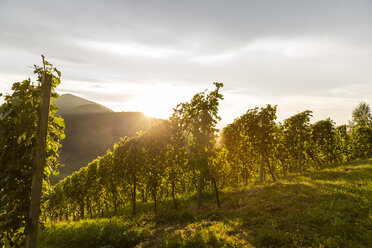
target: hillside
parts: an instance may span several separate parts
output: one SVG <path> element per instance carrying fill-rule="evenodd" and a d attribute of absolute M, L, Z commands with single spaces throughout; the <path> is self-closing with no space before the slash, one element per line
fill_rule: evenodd
<path fill-rule="evenodd" d="M 278 182 L 259 185 L 255 183 L 246 187 L 224 190 L 221 195 L 222 206 L 219 210 L 214 203 L 212 193 L 206 193 L 207 202 L 199 213 L 195 209 L 195 196 L 183 196 L 179 201 L 181 210 L 174 210 L 170 201 L 164 201 L 160 203 L 158 215 L 153 215 L 151 203 L 143 204 L 139 216 L 130 221 L 130 208 L 120 209 L 121 217 L 109 218 L 111 213 L 106 213 L 106 218 L 65 223 L 61 222 L 46 228 L 41 234 L 40 241 L 41 247 L 182 247 L 372 247 L 372 159 L 363 161 L 349 163 L 318 171 L 308 172 L 301 175 L 292 175 L 281 178 Z"/>
<path fill-rule="evenodd" d="M 69 94 L 62 95 L 55 103 L 60 110 L 58 114 L 64 118 L 66 127 L 65 132 L 66 137 L 62 142 L 60 161 L 65 166 L 59 167 L 61 173 L 57 177 L 58 180 L 68 175 L 84 166 L 91 161 L 102 155 L 124 136 L 133 137 L 138 131 L 147 130 L 150 126 L 154 119 L 150 118 L 139 112 L 115 112 L 103 106 L 88 100 Z M 52 179 L 56 182 L 56 177 Z"/>
<path fill-rule="evenodd" d="M 106 107 L 96 103 L 77 96 L 70 94 L 62 94 L 59 99 L 55 100 L 54 104 L 55 103 L 59 109 L 59 114 L 63 116 L 63 115 L 70 114 L 76 114 L 97 113 L 102 113 L 113 112 L 112 110 Z"/>

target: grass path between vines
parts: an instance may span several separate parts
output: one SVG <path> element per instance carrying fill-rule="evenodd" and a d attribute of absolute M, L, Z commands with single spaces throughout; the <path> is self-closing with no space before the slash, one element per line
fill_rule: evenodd
<path fill-rule="evenodd" d="M 151 204 L 143 205 L 142 212 L 133 220 L 123 217 L 83 220 L 78 222 L 60 223 L 47 227 L 41 234 L 39 241 L 41 247 L 198 247 L 372 247 L 372 159 L 363 161 L 357 161 L 318 171 L 284 177 L 276 183 L 270 183 L 261 186 L 257 185 L 247 188 L 224 190 L 221 194 L 221 200 L 222 204 L 220 210 L 215 206 L 212 192 L 205 194 L 206 201 L 201 211 L 196 212 L 194 205 L 194 196 L 180 199 L 182 210 L 173 210 L 170 202 L 165 202 L 157 215 L 151 214 Z M 122 213 L 125 217 L 130 209 L 122 209 Z"/>

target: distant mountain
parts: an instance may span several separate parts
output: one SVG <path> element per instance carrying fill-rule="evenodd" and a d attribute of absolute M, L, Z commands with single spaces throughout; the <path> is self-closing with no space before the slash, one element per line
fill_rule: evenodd
<path fill-rule="evenodd" d="M 69 114 L 92 113 L 102 113 L 113 112 L 112 110 L 102 105 L 96 103 L 77 96 L 70 94 L 63 94 L 65 95 L 61 95 L 59 99 L 55 100 L 55 104 L 58 106 L 60 115 Z"/>
<path fill-rule="evenodd" d="M 120 140 L 123 136 L 133 137 L 139 130 L 146 131 L 156 119 L 148 117 L 139 112 L 114 112 L 106 107 L 71 94 L 62 95 L 62 96 L 55 102 L 59 109 L 58 114 L 64 118 L 66 127 L 65 132 L 66 138 L 62 141 L 62 145 L 60 157 L 60 163 L 65 165 L 59 168 L 60 174 L 54 181 L 61 179 L 84 166 L 88 163 L 96 158 L 105 154 L 108 149 L 112 149 L 113 145 Z"/>

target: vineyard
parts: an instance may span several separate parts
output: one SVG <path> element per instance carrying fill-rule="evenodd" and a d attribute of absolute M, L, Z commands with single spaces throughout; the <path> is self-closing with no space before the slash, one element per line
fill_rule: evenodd
<path fill-rule="evenodd" d="M 96 159 L 52 187 L 48 184 L 49 174 L 57 172 L 59 142 L 64 136 L 62 119 L 56 115 L 57 108 L 52 103 L 49 122 L 42 202 L 40 219 L 46 227 L 38 241 L 46 247 L 128 247 L 139 245 L 157 247 L 222 247 L 323 246 L 338 247 L 368 246 L 372 244 L 371 223 L 371 163 L 369 159 L 372 155 L 372 118 L 369 105 L 363 102 L 355 108 L 351 122 L 347 125 L 336 126 L 330 118 L 311 123 L 312 111 L 308 110 L 295 114 L 281 122 L 276 121 L 277 106 L 268 105 L 264 107 L 251 109 L 221 130 L 217 130 L 219 103 L 223 100 L 222 83 L 214 83 L 214 90 L 197 93 L 190 101 L 177 105 L 169 119 L 156 121 L 147 131 L 137 133 L 135 137 L 124 137 L 103 156 Z M 0 219 L 1 225 L 0 240 L 8 247 L 22 246 L 26 235 L 29 230 L 27 213 L 30 203 L 31 181 L 30 177 L 34 154 L 38 100 L 40 84 L 34 85 L 29 79 L 13 85 L 14 94 L 6 96 L 1 109 L 0 130 L 0 161 L 2 168 L 0 175 Z M 53 78 L 52 97 L 57 98 L 54 88 L 59 84 L 60 72 L 46 62 L 48 72 Z M 35 73 L 39 74 L 44 72 L 41 67 L 35 67 Z"/>
<path fill-rule="evenodd" d="M 49 217 L 55 220 L 84 219 L 85 217 L 104 216 L 106 211 L 111 211 L 116 215 L 117 209 L 130 204 L 132 208 L 132 216 L 136 215 L 137 202 L 142 203 L 152 202 L 154 211 L 156 214 L 158 202 L 172 199 L 174 209 L 178 209 L 177 195 L 197 193 L 196 208 L 200 209 L 203 200 L 202 190 L 214 191 L 216 206 L 220 207 L 219 193 L 221 189 L 247 184 L 258 177 L 261 184 L 269 180 L 274 182 L 291 173 L 300 173 L 312 169 L 323 169 L 333 164 L 339 164 L 358 159 L 365 159 L 372 156 L 372 128 L 368 126 L 355 126 L 350 131 L 346 125 L 336 127 L 331 118 L 310 124 L 311 111 L 305 111 L 288 118 L 282 123 L 275 123 L 277 106 L 251 109 L 245 114 L 223 129 L 220 137 L 216 133 L 215 124 L 218 118 L 217 113 L 218 100 L 222 98 L 218 91 L 222 84 L 217 84 L 215 91 L 197 94 L 190 102 L 179 105 L 174 114 L 169 120 L 162 120 L 143 133 L 138 133 L 134 138 L 124 138 L 102 157 L 98 158 L 77 172 L 55 185 L 50 195 L 50 200 L 47 206 Z"/>
<path fill-rule="evenodd" d="M 224 188 L 221 192 L 221 208 L 216 207 L 213 192 L 207 191 L 203 194 L 204 204 L 198 212 L 195 207 L 196 196 L 179 195 L 178 202 L 179 209 L 175 210 L 171 198 L 160 202 L 157 214 L 153 214 L 153 202 L 140 203 L 136 217 L 130 219 L 131 211 L 130 206 L 125 205 L 119 209 L 115 218 L 112 211 L 106 211 L 104 218 L 95 215 L 78 221 L 56 221 L 41 232 L 40 247 L 145 247 L 370 247 L 372 243 L 372 222 L 371 217 L 372 191 L 372 159 L 330 166 L 329 168 L 304 173 L 300 175 L 290 175 L 281 177 L 280 181 L 261 184 L 253 181 L 246 186 Z"/>

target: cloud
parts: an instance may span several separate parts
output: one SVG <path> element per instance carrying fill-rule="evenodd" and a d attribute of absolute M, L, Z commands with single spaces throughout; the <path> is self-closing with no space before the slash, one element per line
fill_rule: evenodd
<path fill-rule="evenodd" d="M 359 100 L 371 101 L 372 34 L 370 30 L 371 24 L 372 2 L 366 0 L 344 1 L 288 1 L 207 1 L 102 1 L 98 0 L 34 1 L 21 1 L 1 0 L 0 8 L 0 91 L 9 93 L 12 82 L 29 77 L 33 71 L 27 66 L 40 63 L 41 52 L 62 71 L 62 83 L 58 89 L 62 92 L 72 92 L 117 110 L 133 110 L 137 107 L 144 111 L 146 106 L 139 107 L 139 102 L 149 99 L 157 104 L 157 108 L 166 108 L 168 114 L 175 104 L 186 100 L 194 94 L 212 86 L 212 82 L 216 81 L 225 83 L 223 93 L 227 96 L 221 106 L 221 116 L 226 120 L 230 120 L 245 112 L 246 108 L 267 103 L 278 104 L 283 117 L 307 107 L 326 116 L 324 106 L 341 121 L 350 118 L 349 104 L 358 104 Z"/>

